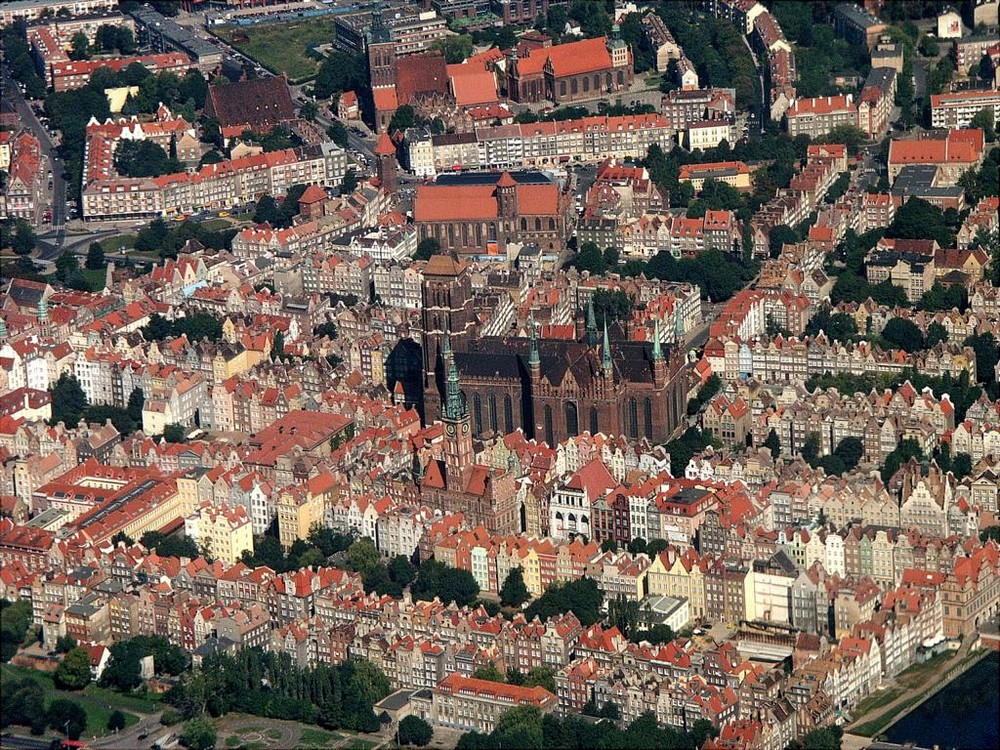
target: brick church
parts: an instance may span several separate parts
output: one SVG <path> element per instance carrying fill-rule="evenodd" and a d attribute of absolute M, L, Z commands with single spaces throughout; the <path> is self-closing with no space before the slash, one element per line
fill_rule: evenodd
<path fill-rule="evenodd" d="M 543 440 L 552 445 L 583 432 L 612 434 L 663 442 L 684 419 L 686 403 L 685 362 L 683 350 L 654 343 L 629 340 L 620 325 L 599 326 L 591 307 L 578 315 L 576 339 L 568 340 L 539 338 L 533 326 L 529 336 L 478 336 L 468 265 L 454 257 L 442 254 L 431 257 L 424 271 L 423 304 L 423 407 L 427 424 L 447 414 L 448 358 L 454 361 L 457 391 L 473 437 L 484 438 L 521 428 L 527 436 Z"/>
<path fill-rule="evenodd" d="M 611 93 L 627 91 L 633 80 L 633 62 L 630 47 L 615 34 L 611 39 L 601 37 L 552 46 L 550 38 L 539 35 L 526 35 L 508 60 L 506 81 L 508 98 L 516 102 L 537 102 L 549 100 L 562 104 L 597 99 Z"/>
<path fill-rule="evenodd" d="M 435 237 L 443 249 L 466 255 L 505 254 L 510 243 L 536 244 L 544 250 L 558 252 L 564 248 L 565 239 L 571 234 L 574 222 L 573 196 L 568 187 L 561 187 L 539 172 L 521 171 L 513 173 L 474 173 L 440 176 L 436 183 L 424 183 L 417 186 L 413 211 L 419 239 Z"/>

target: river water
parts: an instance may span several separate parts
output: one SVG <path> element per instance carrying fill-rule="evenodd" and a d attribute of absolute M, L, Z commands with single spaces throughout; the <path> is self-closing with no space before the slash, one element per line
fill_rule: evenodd
<path fill-rule="evenodd" d="M 981 661 L 917 708 L 887 731 L 887 740 L 898 743 L 915 742 L 919 747 L 932 748 L 936 745 L 945 750 L 997 750 L 1000 746 L 1000 654 L 994 653 Z"/>

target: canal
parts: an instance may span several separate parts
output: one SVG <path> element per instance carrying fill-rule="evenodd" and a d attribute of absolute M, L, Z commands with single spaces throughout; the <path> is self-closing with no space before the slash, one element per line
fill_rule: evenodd
<path fill-rule="evenodd" d="M 887 740 L 895 743 L 914 742 L 918 747 L 932 748 L 936 745 L 943 750 L 995 750 L 1000 747 L 1000 654 L 991 654 L 926 701 L 886 731 Z"/>

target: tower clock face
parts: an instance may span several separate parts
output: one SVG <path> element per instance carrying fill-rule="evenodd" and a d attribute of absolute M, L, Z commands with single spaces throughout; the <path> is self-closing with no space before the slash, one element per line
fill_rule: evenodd
<path fill-rule="evenodd" d="M 451 437 L 455 436 L 455 428 L 454 424 L 446 424 L 445 430 L 447 435 Z"/>
<path fill-rule="evenodd" d="M 462 426 L 462 434 L 464 435 L 468 434 L 469 430 L 469 425 L 465 422 Z"/>

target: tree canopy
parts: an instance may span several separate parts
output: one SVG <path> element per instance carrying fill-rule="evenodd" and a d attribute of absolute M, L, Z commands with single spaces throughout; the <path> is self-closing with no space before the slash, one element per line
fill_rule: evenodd
<path fill-rule="evenodd" d="M 585 627 L 590 626 L 600 618 L 600 610 L 604 595 L 592 578 L 582 578 L 577 580 L 554 584 L 548 587 L 541 597 L 535 600 L 525 611 L 526 618 L 530 620 L 537 616 L 543 621 L 557 615 L 572 611 Z"/>
<path fill-rule="evenodd" d="M 114 159 L 115 167 L 120 174 L 127 177 L 154 177 L 183 171 L 183 165 L 175 158 L 171 158 L 162 147 L 149 140 L 132 141 L 128 140 L 121 140 L 116 148 Z"/>

